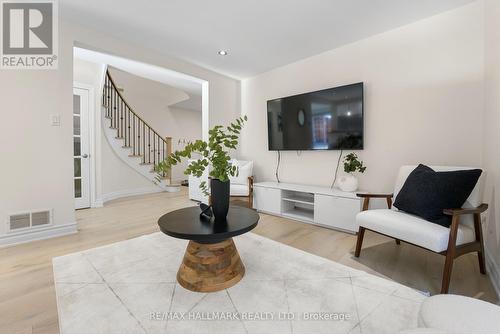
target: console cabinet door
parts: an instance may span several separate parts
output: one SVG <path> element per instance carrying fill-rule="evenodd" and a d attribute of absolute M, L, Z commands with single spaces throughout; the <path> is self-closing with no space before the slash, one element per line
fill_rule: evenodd
<path fill-rule="evenodd" d="M 272 188 L 262 187 L 254 187 L 253 191 L 254 199 L 253 204 L 254 202 L 254 208 L 259 211 L 266 212 L 273 214 L 280 215 L 281 213 L 281 190 Z"/>
<path fill-rule="evenodd" d="M 357 232 L 358 230 L 355 219 L 356 214 L 360 212 L 360 206 L 361 204 L 359 199 L 354 199 L 315 194 L 315 204 L 314 221 L 315 223 L 335 228 L 353 232 Z"/>

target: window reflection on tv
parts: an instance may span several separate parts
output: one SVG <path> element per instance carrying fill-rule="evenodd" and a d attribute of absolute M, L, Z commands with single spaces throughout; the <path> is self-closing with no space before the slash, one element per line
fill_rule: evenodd
<path fill-rule="evenodd" d="M 267 102 L 268 132 L 268 140 L 269 150 L 316 150 L 363 149 L 363 132 L 364 128 L 363 115 L 363 82 L 355 84 L 271 100 Z"/>

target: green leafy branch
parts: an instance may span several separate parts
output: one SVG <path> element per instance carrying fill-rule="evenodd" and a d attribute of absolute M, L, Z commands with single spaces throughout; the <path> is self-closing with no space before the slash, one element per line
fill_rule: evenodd
<path fill-rule="evenodd" d="M 176 151 L 169 155 L 166 159 L 155 166 L 155 170 L 157 174 L 156 181 L 161 182 L 162 175 L 170 171 L 172 166 L 176 165 L 184 159 L 191 159 L 194 154 L 201 156 L 200 158 L 191 162 L 183 174 L 201 177 L 206 169 L 210 166 L 209 176 L 223 182 L 228 181 L 230 176 L 238 176 L 238 168 L 230 164 L 230 157 L 228 151 L 237 147 L 240 133 L 244 124 L 247 120 L 247 115 L 237 119 L 228 126 L 224 126 L 218 125 L 209 130 L 209 141 L 198 140 L 188 143 L 183 150 Z M 205 181 L 201 181 L 200 188 L 204 194 L 208 196 L 208 187 Z"/>
<path fill-rule="evenodd" d="M 352 173 L 357 171 L 363 174 L 366 169 L 367 168 L 363 165 L 363 161 L 358 160 L 358 156 L 354 153 L 349 153 L 344 159 L 344 171 L 347 173 Z"/>

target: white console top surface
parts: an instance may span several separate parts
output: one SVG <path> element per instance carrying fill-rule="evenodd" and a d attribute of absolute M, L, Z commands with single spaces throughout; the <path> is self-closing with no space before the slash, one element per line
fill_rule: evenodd
<path fill-rule="evenodd" d="M 355 199 L 360 200 L 355 194 L 361 191 L 353 192 L 345 192 L 337 188 L 333 188 L 317 186 L 304 185 L 288 183 L 280 182 L 257 182 L 259 183 L 254 183 L 253 187 L 262 187 L 294 191 L 325 195 L 339 197 Z"/>

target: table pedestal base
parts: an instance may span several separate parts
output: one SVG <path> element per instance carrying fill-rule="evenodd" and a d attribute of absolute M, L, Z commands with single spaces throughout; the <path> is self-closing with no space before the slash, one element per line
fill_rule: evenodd
<path fill-rule="evenodd" d="M 222 290 L 231 287 L 241 280 L 244 275 L 245 269 L 232 238 L 218 243 L 208 244 L 203 244 L 193 241 L 189 241 L 182 263 L 177 274 L 177 279 L 180 285 L 189 290 L 197 292 L 212 292 Z"/>

